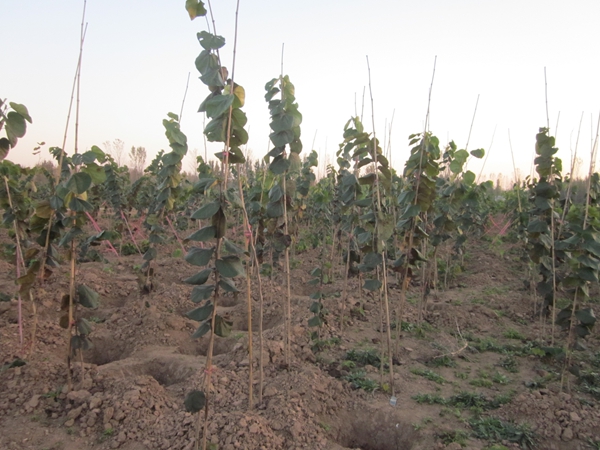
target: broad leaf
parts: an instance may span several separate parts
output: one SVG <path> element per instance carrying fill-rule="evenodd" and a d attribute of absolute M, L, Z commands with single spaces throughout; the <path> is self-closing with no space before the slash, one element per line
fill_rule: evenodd
<path fill-rule="evenodd" d="M 215 288 L 215 285 L 204 285 L 202 286 L 196 286 L 192 291 L 191 295 L 191 299 L 193 303 L 199 303 L 209 298 L 212 294 Z"/>
<path fill-rule="evenodd" d="M 200 307 L 190 311 L 185 314 L 187 318 L 198 322 L 202 322 L 210 317 L 212 314 L 214 307 L 212 303 L 208 303 Z"/>
<path fill-rule="evenodd" d="M 221 276 L 228 278 L 233 278 L 237 276 L 245 276 L 245 271 L 243 265 L 240 259 L 236 256 L 226 256 L 221 259 L 216 259 L 216 267 L 219 272 Z"/>
<path fill-rule="evenodd" d="M 185 260 L 190 264 L 202 267 L 207 265 L 211 258 L 214 250 L 213 248 L 199 248 L 195 247 L 190 249 L 186 255 Z"/>
<path fill-rule="evenodd" d="M 208 268 L 199 272 L 192 276 L 185 279 L 184 283 L 192 285 L 204 285 L 212 273 L 213 269 Z"/>
<path fill-rule="evenodd" d="M 77 292 L 78 296 L 77 298 L 79 303 L 86 308 L 95 309 L 99 306 L 99 294 L 85 285 L 82 284 L 77 287 Z"/>

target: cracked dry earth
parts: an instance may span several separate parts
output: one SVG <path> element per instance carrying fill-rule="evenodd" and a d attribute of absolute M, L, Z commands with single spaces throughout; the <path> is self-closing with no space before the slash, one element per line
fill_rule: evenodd
<path fill-rule="evenodd" d="M 216 339 L 208 440 L 221 450 L 246 449 L 361 449 L 365 450 L 491 448 L 493 441 L 477 439 L 467 423 L 475 411 L 415 402 L 416 394 L 436 394 L 446 398 L 466 390 L 491 398 L 505 393 L 512 399 L 495 410 L 478 413 L 528 425 L 535 434 L 536 448 L 583 450 L 600 441 L 600 412 L 598 400 L 578 389 L 576 378 L 568 373 L 566 389 L 560 390 L 560 377 L 552 377 L 561 366 L 532 355 L 514 357 L 519 371 L 506 372 L 502 365 L 507 355 L 463 345 L 467 335 L 474 339 L 493 339 L 500 344 L 515 343 L 505 336 L 508 329 L 521 334 L 523 341 L 536 339 L 545 329 L 532 315 L 528 293 L 522 289 L 523 265 L 514 254 L 498 255 L 483 241 L 470 245 L 463 270 L 446 290 L 431 294 L 425 318 L 427 326 L 402 328 L 394 360 L 395 407 L 390 405 L 389 375 L 368 364 L 363 367 L 365 376 L 380 385 L 372 394 L 356 388 L 345 378 L 351 369 L 344 356 L 353 350 L 383 350 L 379 301 L 360 292 L 358 278 L 350 279 L 346 327 L 339 332 L 340 298 L 331 294 L 322 301 L 330 313 L 320 339 L 331 344 L 315 349 L 308 326 L 311 287 L 308 272 L 319 263 L 317 251 L 297 255 L 298 265 L 292 272 L 292 351 L 290 367 L 284 369 L 282 304 L 285 292 L 283 275 L 265 281 L 264 348 L 262 357 L 265 364 L 263 403 L 248 409 L 248 383 L 250 363 L 254 368 L 254 396 L 258 389 L 258 298 L 254 298 L 253 323 L 254 356 L 250 362 L 247 351 L 248 331 L 245 295 L 223 298 L 218 309 L 234 323 L 230 337 Z M 60 299 L 68 289 L 67 267 L 58 269 L 47 284 L 35 290 L 38 317 L 37 336 L 32 354 L 24 354 L 19 347 L 16 300 L 0 303 L 0 365 L 22 357 L 26 364 L 16 367 L 3 366 L 0 376 L 0 449 L 126 449 L 192 450 L 195 446 L 197 416 L 186 412 L 183 403 L 186 393 L 201 386 L 209 338 L 190 339 L 198 324 L 183 315 L 194 306 L 189 299 L 191 287 L 181 281 L 196 271 L 179 257 L 158 259 L 155 290 L 146 296 L 140 293 L 135 257 L 116 258 L 107 254 L 105 263 L 84 263 L 78 266 L 78 280 L 101 294 L 101 307 L 81 312 L 94 326 L 90 336 L 95 346 L 74 363 L 74 389 L 66 392 L 66 331 L 58 326 Z M 445 381 L 440 384 L 417 374 L 419 370 L 430 368 L 430 362 L 447 353 L 455 353 L 452 365 L 433 368 Z M 16 270 L 12 263 L 0 260 L 0 291 L 12 295 Z M 419 286 L 412 286 L 405 321 L 416 325 Z M 23 306 L 25 345 L 29 348 L 33 316 L 30 303 Z M 342 263 L 332 284 L 325 286 L 328 294 L 343 291 Z M 503 376 L 504 383 L 475 385 L 473 381 L 496 372 Z M 390 284 L 390 305 L 398 305 L 400 293 L 397 284 Z M 587 341 L 592 353 L 598 351 L 597 333 Z M 520 448 L 518 444 L 500 440 L 495 448 Z M 465 439 L 448 439 L 463 431 Z"/>

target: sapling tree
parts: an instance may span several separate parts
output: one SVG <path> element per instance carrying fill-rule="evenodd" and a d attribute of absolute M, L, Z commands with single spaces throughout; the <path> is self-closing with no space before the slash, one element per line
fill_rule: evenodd
<path fill-rule="evenodd" d="M 536 291 L 542 298 L 542 304 L 540 310 L 544 314 L 551 313 L 552 327 L 552 342 L 554 342 L 554 327 L 556 316 L 556 290 L 561 280 L 557 275 L 557 257 L 555 243 L 558 238 L 556 223 L 556 204 L 560 196 L 562 181 L 561 173 L 562 169 L 562 161 L 555 156 L 559 149 L 555 147 L 555 137 L 548 136 L 548 128 L 541 128 L 536 136 L 535 150 L 537 155 L 534 161 L 539 179 L 530 180 L 529 184 L 531 208 L 529 212 L 530 218 L 527 226 L 529 255 L 533 264 L 537 265 L 541 279 L 536 285 Z M 538 305 L 534 304 L 534 312 Z"/>
<path fill-rule="evenodd" d="M 298 109 L 295 96 L 295 88 L 287 75 L 278 77 L 268 82 L 265 87 L 265 99 L 268 103 L 271 118 L 270 127 L 272 131 L 269 137 L 274 147 L 266 156 L 269 163 L 268 169 L 277 179 L 269 191 L 269 202 L 266 209 L 266 214 L 270 221 L 269 229 L 275 249 L 279 252 L 283 251 L 285 256 L 286 292 L 286 301 L 284 305 L 285 326 L 284 337 L 284 350 L 286 367 L 290 366 L 291 340 L 291 301 L 289 248 L 292 242 L 289 230 L 288 217 L 288 208 L 291 207 L 295 188 L 295 182 L 288 183 L 287 177 L 290 172 L 297 172 L 301 166 L 300 154 L 302 147 L 300 127 L 302 116 Z"/>
<path fill-rule="evenodd" d="M 154 201 L 149 207 L 145 222 L 145 226 L 149 229 L 149 238 L 150 246 L 143 256 L 144 262 L 141 268 L 146 277 L 143 290 L 149 293 L 153 288 L 153 279 L 154 270 L 150 263 L 157 257 L 157 250 L 156 245 L 163 244 L 164 220 L 168 220 L 167 214 L 174 208 L 177 192 L 181 189 L 180 185 L 182 178 L 181 171 L 183 159 L 188 152 L 187 137 L 180 129 L 178 116 L 173 113 L 168 113 L 168 119 L 163 119 L 163 125 L 165 129 L 165 133 L 172 151 L 167 153 L 163 153 L 157 164 L 156 196 Z"/>
<path fill-rule="evenodd" d="M 185 281 L 195 286 L 191 295 L 191 300 L 199 306 L 187 313 L 187 317 L 200 323 L 192 338 L 199 338 L 209 333 L 209 341 L 204 380 L 202 390 L 192 390 L 186 397 L 185 404 L 188 411 L 198 413 L 204 408 L 204 429 L 202 439 L 202 450 L 207 448 L 207 436 L 213 351 L 215 336 L 226 337 L 230 332 L 232 323 L 216 311 L 221 292 L 238 293 L 234 278 L 247 275 L 242 260 L 245 251 L 226 238 L 228 209 L 234 199 L 233 191 L 228 190 L 229 165 L 245 162 L 240 146 L 247 143 L 248 135 L 244 127 L 247 120 L 242 108 L 245 98 L 244 89 L 226 76 L 228 72 L 221 64 L 218 50 L 225 45 L 225 38 L 202 30 L 197 34 L 198 40 L 203 49 L 196 60 L 196 66 L 201 75 L 200 79 L 209 88 L 210 93 L 199 107 L 210 120 L 204 131 L 208 141 L 224 143 L 224 150 L 216 154 L 221 162 L 221 173 L 215 176 L 207 176 L 200 178 L 197 184 L 205 192 L 216 186 L 218 190 L 217 198 L 205 204 L 192 215 L 193 219 L 210 220 L 210 224 L 189 236 L 189 240 L 207 243 L 207 247 L 195 247 L 189 250 L 185 257 L 187 263 L 205 268 Z M 186 7 L 191 19 L 205 15 L 207 11 L 201 1 L 186 0 Z M 196 449 L 199 444 L 200 414 L 198 414 Z"/>

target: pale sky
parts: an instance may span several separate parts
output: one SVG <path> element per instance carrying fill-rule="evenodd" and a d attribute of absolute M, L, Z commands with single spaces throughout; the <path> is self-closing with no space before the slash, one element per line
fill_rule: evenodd
<path fill-rule="evenodd" d="M 245 88 L 250 140 L 248 146 L 255 158 L 264 156 L 268 149 L 269 120 L 263 85 L 280 74 L 281 48 L 285 43 L 284 70 L 295 85 L 298 104 L 304 118 L 302 133 L 305 153 L 313 148 L 334 158 L 346 122 L 355 112 L 355 98 L 360 113 L 363 89 L 368 83 L 366 55 L 370 60 L 375 108 L 375 132 L 383 141 L 386 125 L 394 117 L 391 133 L 393 165 L 400 170 L 409 153 L 408 134 L 422 132 L 434 60 L 438 56 L 431 105 L 431 130 L 444 144 L 452 138 L 460 148 L 465 147 L 476 101 L 480 97 L 469 148 L 489 148 L 495 133 L 485 172 L 513 176 L 508 137 L 509 128 L 516 162 L 522 174 L 530 173 L 536 130 L 547 123 L 544 95 L 544 66 L 547 70 L 550 123 L 553 134 L 560 111 L 557 138 L 563 160 L 568 161 L 575 144 L 580 117 L 584 113 L 579 149 L 587 172 L 591 142 L 600 110 L 600 62 L 598 56 L 600 0 L 432 0 L 406 1 L 306 0 L 298 3 L 279 0 L 241 1 L 235 81 Z M 169 148 L 161 122 L 169 111 L 179 113 L 189 72 L 191 76 L 181 128 L 188 137 L 189 147 L 203 154 L 202 117 L 196 110 L 209 91 L 199 80 L 193 61 L 201 50 L 195 34 L 208 28 L 204 17 L 190 22 L 182 0 L 88 0 L 86 17 L 87 29 L 82 66 L 79 151 L 119 138 L 125 142 L 126 151 L 132 146 L 145 146 L 151 159 L 160 148 Z M 0 40 L 3 44 L 0 77 L 0 97 L 26 105 L 34 122 L 7 159 L 25 165 L 49 158 L 48 146 L 61 146 L 78 52 L 83 0 L 42 1 L 2 0 L 0 4 Z M 221 54 L 223 64 L 231 69 L 236 0 L 213 1 L 217 32 L 228 40 Z M 368 131 L 372 131 L 368 88 L 363 121 Z M 39 141 L 47 142 L 39 157 L 30 152 Z M 65 151 L 74 152 L 73 122 Z M 479 174 L 481 161 L 469 162 L 469 168 Z"/>

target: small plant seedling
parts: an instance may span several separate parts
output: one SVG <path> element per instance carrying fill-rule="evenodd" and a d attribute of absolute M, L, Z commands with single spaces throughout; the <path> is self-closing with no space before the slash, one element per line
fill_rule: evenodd
<path fill-rule="evenodd" d="M 427 369 L 417 368 L 413 368 L 415 369 L 411 369 L 411 373 L 421 376 L 425 378 L 438 384 L 443 384 L 447 382 L 447 380 L 437 373 L 431 370 Z"/>
<path fill-rule="evenodd" d="M 508 339 L 521 340 L 525 340 L 525 337 L 518 331 L 513 329 L 509 329 L 504 332 L 504 337 Z"/>
<path fill-rule="evenodd" d="M 331 430 L 331 426 L 328 424 L 324 422 L 319 422 L 319 425 L 324 431 L 329 432 Z"/>

